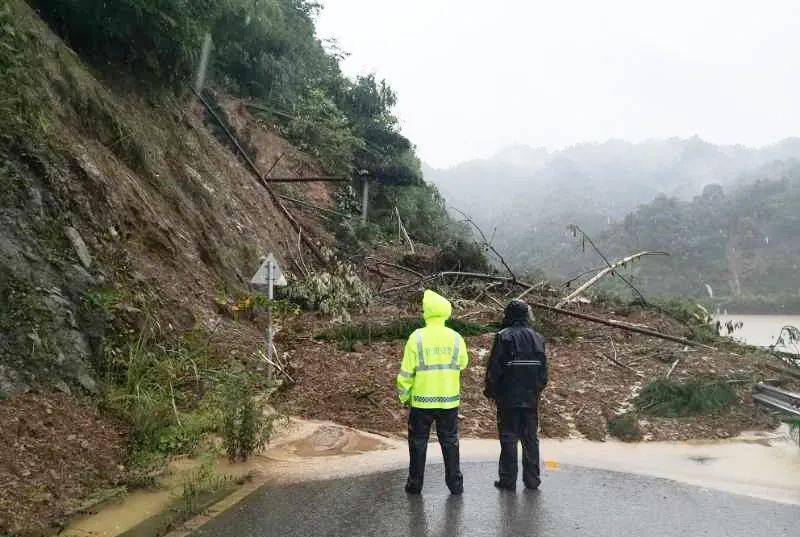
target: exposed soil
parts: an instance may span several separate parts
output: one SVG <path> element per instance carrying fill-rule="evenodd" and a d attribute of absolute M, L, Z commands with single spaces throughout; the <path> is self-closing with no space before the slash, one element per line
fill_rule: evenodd
<path fill-rule="evenodd" d="M 58 393 L 45 394 L 29 393 L 0 402 L 0 524 L 0 534 L 27 535 L 50 534 L 56 529 L 58 523 L 81 507 L 79 499 L 87 497 L 91 492 L 115 486 L 123 477 L 125 470 L 123 463 L 126 453 L 126 429 L 118 423 L 103 416 L 90 404 L 81 402 L 70 396 Z"/>
<path fill-rule="evenodd" d="M 739 402 L 728 411 L 697 417 L 667 419 L 641 416 L 640 426 L 646 440 L 680 440 L 700 438 L 728 438 L 746 430 L 760 430 L 774 427 L 777 423 L 755 407 L 749 394 L 753 383 L 775 377 L 763 366 L 762 359 L 743 352 L 686 348 L 682 345 L 565 317 L 547 323 L 550 330 L 554 321 L 562 336 L 549 337 L 550 384 L 543 394 L 540 406 L 542 434 L 548 437 L 581 437 L 603 441 L 607 436 L 608 418 L 631 410 L 633 399 L 643 387 L 667 374 L 675 360 L 680 359 L 670 378 L 678 381 L 701 377 L 714 377 L 729 381 L 736 391 Z M 396 400 L 394 382 L 402 353 L 403 341 L 357 344 L 353 353 L 341 350 L 335 342 L 319 341 L 311 337 L 299 338 L 295 336 L 285 339 L 297 384 L 286 391 L 285 411 L 316 419 L 330 420 L 364 430 L 404 435 L 406 412 Z M 462 377 L 461 431 L 464 436 L 483 437 L 495 435 L 495 408 L 482 396 L 485 367 L 493 338 L 492 334 L 466 338 L 470 353 L 470 365 Z M 604 316 L 644 325 L 670 334 L 683 335 L 684 327 L 669 318 L 646 310 L 634 309 L 628 312 L 593 311 Z M 375 322 L 417 315 L 414 306 L 384 305 L 376 307 L 365 316 Z M 476 322 L 498 321 L 496 314 L 477 312 L 473 309 L 456 310 L 455 315 Z M 317 324 L 314 334 L 325 328 Z M 299 320 L 298 326 L 310 326 Z"/>

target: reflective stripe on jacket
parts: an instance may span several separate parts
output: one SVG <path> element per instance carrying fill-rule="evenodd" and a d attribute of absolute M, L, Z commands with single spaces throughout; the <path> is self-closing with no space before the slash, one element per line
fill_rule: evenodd
<path fill-rule="evenodd" d="M 445 321 L 450 317 L 452 309 L 448 301 L 434 292 L 426 290 L 423 299 L 423 310 L 426 326 L 413 332 L 406 343 L 400 371 L 397 377 L 397 386 L 400 402 L 416 408 L 430 408 L 445 409 L 458 407 L 460 403 L 460 372 L 468 366 L 468 355 L 465 341 L 457 332 L 445 326 Z"/>

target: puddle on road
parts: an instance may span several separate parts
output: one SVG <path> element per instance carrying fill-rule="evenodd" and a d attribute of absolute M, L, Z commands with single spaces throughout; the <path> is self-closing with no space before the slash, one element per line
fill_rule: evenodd
<path fill-rule="evenodd" d="M 364 434 L 358 431 L 337 426 L 329 425 L 321 425 L 308 436 L 288 443 L 273 451 L 273 457 L 278 449 L 302 458 L 315 457 L 326 457 L 346 455 L 357 455 L 389 448 L 387 444 L 378 439 Z"/>
<path fill-rule="evenodd" d="M 787 503 L 800 504 L 800 449 L 789 441 L 785 431 L 773 433 L 752 433 L 733 439 L 715 441 L 624 443 L 611 441 L 602 443 L 576 439 L 562 440 L 543 439 L 541 443 L 545 484 L 547 473 L 557 471 L 565 464 L 665 478 L 693 485 Z M 249 491 L 268 482 L 276 486 L 310 480 L 338 478 L 404 468 L 407 463 L 407 447 L 404 440 L 380 437 L 330 423 L 293 420 L 265 452 L 245 463 L 232 465 L 222 460 L 217 467 L 218 473 L 235 476 L 254 475 Z M 63 535 L 71 536 L 115 537 L 147 518 L 167 508 L 176 495 L 166 490 L 136 492 L 69 527 Z M 461 450 L 463 462 L 495 460 L 499 452 L 498 441 L 486 439 L 461 439 Z M 198 463 L 184 460 L 176 463 L 176 475 Z M 442 462 L 439 449 L 430 449 L 429 464 Z M 173 475 L 171 482 L 173 488 L 181 481 Z M 246 496 L 243 492 L 233 494 L 240 499 Z"/>

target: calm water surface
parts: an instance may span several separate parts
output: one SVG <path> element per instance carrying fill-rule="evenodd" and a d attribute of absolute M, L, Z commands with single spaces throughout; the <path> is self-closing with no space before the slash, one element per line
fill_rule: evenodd
<path fill-rule="evenodd" d="M 715 317 L 723 324 L 722 335 L 728 335 L 723 325 L 729 320 L 735 322 L 740 321 L 744 323 L 742 327 L 734 333 L 733 337 L 750 345 L 766 347 L 775 344 L 782 327 L 790 325 L 800 328 L 800 315 L 782 315 L 740 314 L 731 313 Z M 798 348 L 792 349 L 781 349 L 796 352 Z"/>

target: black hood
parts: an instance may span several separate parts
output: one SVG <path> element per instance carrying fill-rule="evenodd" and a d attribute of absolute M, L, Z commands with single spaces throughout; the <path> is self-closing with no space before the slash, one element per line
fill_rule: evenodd
<path fill-rule="evenodd" d="M 504 326 L 518 325 L 522 324 L 527 325 L 529 321 L 529 308 L 528 304 L 520 300 L 512 300 L 505 309 L 505 315 L 503 323 Z"/>

